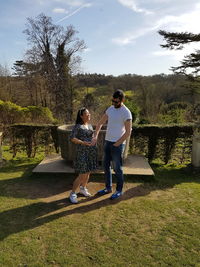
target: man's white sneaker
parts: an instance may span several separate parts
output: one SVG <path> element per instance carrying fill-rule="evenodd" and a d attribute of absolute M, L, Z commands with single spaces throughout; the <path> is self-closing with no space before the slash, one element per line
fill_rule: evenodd
<path fill-rule="evenodd" d="M 71 191 L 69 199 L 71 203 L 76 204 L 78 203 L 77 196 L 77 194 L 72 192 Z"/>
<path fill-rule="evenodd" d="M 80 194 L 84 195 L 86 197 L 90 197 L 91 195 L 88 191 L 88 189 L 86 187 L 80 186 Z"/>

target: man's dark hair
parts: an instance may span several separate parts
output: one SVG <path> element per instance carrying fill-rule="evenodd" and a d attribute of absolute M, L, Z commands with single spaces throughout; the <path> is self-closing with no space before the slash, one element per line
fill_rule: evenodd
<path fill-rule="evenodd" d="M 121 102 L 125 97 L 124 92 L 121 90 L 116 90 L 113 95 L 113 98 L 119 98 Z"/>

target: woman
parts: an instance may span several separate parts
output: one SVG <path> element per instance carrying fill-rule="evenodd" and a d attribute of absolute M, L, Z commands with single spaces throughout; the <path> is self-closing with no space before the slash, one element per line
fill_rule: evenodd
<path fill-rule="evenodd" d="M 72 142 L 77 145 L 76 150 L 76 158 L 74 164 L 75 172 L 79 174 L 73 184 L 72 191 L 69 198 L 72 203 L 74 204 L 78 203 L 76 192 L 80 186 L 80 193 L 87 197 L 92 196 L 88 191 L 86 186 L 88 182 L 91 171 L 95 170 L 97 167 L 97 151 L 96 146 L 91 146 L 91 142 L 93 135 L 93 129 L 91 124 L 89 124 L 90 118 L 90 114 L 87 108 L 81 108 L 78 112 L 75 126 L 73 127 L 72 132 L 70 137 Z"/>

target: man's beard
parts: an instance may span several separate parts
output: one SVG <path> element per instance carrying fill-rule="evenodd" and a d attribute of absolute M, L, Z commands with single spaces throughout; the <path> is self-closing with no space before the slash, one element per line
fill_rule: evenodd
<path fill-rule="evenodd" d="M 121 105 L 117 106 L 113 105 L 115 106 L 113 107 L 117 109 L 121 107 Z"/>

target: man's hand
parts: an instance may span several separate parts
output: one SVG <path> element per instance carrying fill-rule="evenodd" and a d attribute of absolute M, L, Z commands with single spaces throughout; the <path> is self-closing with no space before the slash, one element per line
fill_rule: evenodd
<path fill-rule="evenodd" d="M 108 119 L 108 118 L 107 114 L 104 114 L 97 124 L 96 126 L 96 130 L 95 131 L 94 136 L 91 142 L 92 146 L 96 145 L 99 132 L 100 131 L 102 126 Z"/>
<path fill-rule="evenodd" d="M 120 144 L 117 142 L 113 144 L 113 146 L 118 147 Z"/>
<path fill-rule="evenodd" d="M 97 138 L 95 137 L 93 137 L 91 143 L 92 146 L 96 145 L 97 141 Z"/>

